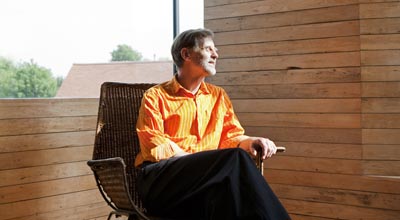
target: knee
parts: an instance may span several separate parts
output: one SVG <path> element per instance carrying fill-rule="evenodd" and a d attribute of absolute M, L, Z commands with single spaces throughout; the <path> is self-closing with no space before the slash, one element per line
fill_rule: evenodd
<path fill-rule="evenodd" d="M 242 158 L 251 159 L 250 155 L 244 150 L 240 148 L 229 148 L 231 149 L 226 149 L 227 153 L 231 156 L 237 158 Z"/>

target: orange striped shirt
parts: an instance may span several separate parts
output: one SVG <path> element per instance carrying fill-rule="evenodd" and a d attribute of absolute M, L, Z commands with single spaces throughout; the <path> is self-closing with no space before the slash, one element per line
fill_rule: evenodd
<path fill-rule="evenodd" d="M 139 113 L 139 117 L 137 123 L 137 131 L 140 143 L 141 151 L 134 162 L 137 167 L 144 161 L 156 162 L 163 159 L 167 159 L 173 156 L 179 151 L 183 151 L 191 153 L 222 148 L 232 148 L 237 147 L 240 142 L 247 137 L 234 112 L 230 99 L 224 90 L 217 86 L 202 82 L 198 91 L 195 95 L 182 87 L 174 77 L 171 81 L 166 82 L 149 89 L 144 95 Z"/>

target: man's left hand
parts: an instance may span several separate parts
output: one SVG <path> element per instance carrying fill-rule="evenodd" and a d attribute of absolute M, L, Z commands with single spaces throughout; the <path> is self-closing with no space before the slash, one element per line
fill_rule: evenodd
<path fill-rule="evenodd" d="M 261 149 L 262 155 L 262 159 L 264 159 L 272 157 L 277 152 L 277 148 L 274 142 L 266 138 L 260 137 L 250 137 L 240 142 L 239 147 L 250 153 L 253 157 L 257 156 L 257 150 Z"/>

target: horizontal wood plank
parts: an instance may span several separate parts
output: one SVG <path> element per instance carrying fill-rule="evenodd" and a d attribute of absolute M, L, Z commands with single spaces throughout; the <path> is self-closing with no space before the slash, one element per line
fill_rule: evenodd
<path fill-rule="evenodd" d="M 97 116 L 82 116 L 80 117 L 65 117 L 43 118 L 21 119 L 4 119 L 0 120 L 0 136 L 31 134 L 49 133 L 58 132 L 69 132 L 87 130 L 93 130 L 96 128 Z"/>
<path fill-rule="evenodd" d="M 59 210 L 40 213 L 36 213 L 32 215 L 22 216 L 24 217 L 13 218 L 13 220 L 52 220 L 56 219 L 69 220 L 79 220 L 83 219 L 87 220 L 92 219 L 102 220 L 107 219 L 109 213 L 112 209 L 104 202 L 100 202 L 92 204 L 79 206 L 67 208 Z M 121 220 L 128 220 L 125 218 L 121 218 Z"/>
<path fill-rule="evenodd" d="M 40 198 L 31 200 L 27 200 L 13 203 L 9 203 L 0 205 L 0 213 L 2 213 L 0 220 L 10 219 L 20 217 L 25 217 L 33 215 L 37 213 L 44 213 L 53 211 L 57 211 L 91 204 L 98 203 L 104 199 L 102 197 L 97 188 L 92 190 L 90 190 L 79 192 L 56 196 Z"/>
<path fill-rule="evenodd" d="M 362 219 L 374 219 L 397 220 L 400 213 L 400 211 L 396 211 L 381 209 L 373 209 L 361 207 L 336 204 L 320 203 L 304 201 L 292 200 L 283 199 L 282 201 L 288 212 L 298 214 L 304 214 L 308 215 L 338 219 L 351 220 L 358 219 L 362 216 Z"/>
<path fill-rule="evenodd" d="M 311 54 L 278 56 L 266 57 L 238 58 L 220 59 L 217 68 L 220 72 L 243 71 L 277 70 L 290 69 L 298 69 L 321 68 L 350 67 L 355 67 L 360 66 L 360 52 L 343 52 L 341 53 Z"/>
<path fill-rule="evenodd" d="M 380 18 L 378 19 L 366 19 L 360 20 L 360 31 L 362 35 L 375 34 L 396 34 L 400 32 L 400 18 Z"/>
<path fill-rule="evenodd" d="M 266 170 L 272 169 L 285 170 L 298 171 L 319 172 L 323 173 L 346 174 L 357 174 L 361 175 L 363 172 L 363 165 L 361 160 L 332 159 L 328 158 L 319 158 L 303 157 L 295 156 L 297 157 L 289 156 L 285 156 L 285 153 L 283 153 L 268 159 L 264 163 Z"/>
<path fill-rule="evenodd" d="M 362 98 L 362 112 L 365 113 L 400 113 L 400 98 Z"/>
<path fill-rule="evenodd" d="M 360 114 L 316 114 L 308 113 L 304 114 L 296 113 L 238 113 L 237 115 L 240 121 L 243 126 L 258 126 L 281 127 L 295 127 L 318 128 L 361 128 L 360 119 Z"/>
<path fill-rule="evenodd" d="M 360 83 L 330 83 L 328 84 L 291 84 L 283 85 L 279 84 L 275 85 L 264 85 L 242 86 L 224 86 L 224 88 L 229 95 L 233 99 L 248 99 L 252 98 L 265 99 L 302 99 L 309 98 L 307 99 L 324 98 L 355 98 L 360 96 Z"/>
<path fill-rule="evenodd" d="M 399 17 L 400 13 L 400 2 L 395 2 L 378 3 L 374 4 L 360 4 L 360 13 L 359 11 L 361 20 L 362 19 L 379 18 L 386 17 L 384 18 L 391 17 Z"/>
<path fill-rule="evenodd" d="M 338 22 L 315 24 L 309 24 L 296 26 L 278 27 L 263 29 L 244 30 L 225 32 L 217 32 L 214 37 L 215 43 L 218 47 L 222 45 L 257 43 L 265 42 L 309 39 L 328 38 L 350 36 L 354 36 L 359 34 L 359 21 L 343 21 L 342 22 Z"/>
<path fill-rule="evenodd" d="M 210 82 L 219 85 L 259 85 L 282 84 L 294 84 L 305 83 L 309 84 L 316 83 L 328 83 L 351 82 L 360 82 L 360 68 L 329 68 L 327 69 L 296 69 L 280 70 L 262 71 L 240 72 L 221 72 L 209 79 Z"/>
<path fill-rule="evenodd" d="M 275 143 L 279 146 L 286 146 L 286 152 L 281 155 L 290 156 L 294 156 L 314 158 L 327 158 L 348 159 L 362 159 L 364 154 L 362 146 L 359 144 L 347 144 L 325 143 L 314 143 L 292 142 L 285 142 L 279 141 Z"/>
<path fill-rule="evenodd" d="M 306 40 L 284 41 L 270 42 L 262 43 L 242 44 L 226 45 L 218 46 L 218 53 L 221 58 L 248 57 L 267 56 L 299 54 L 322 53 L 338 52 L 355 51 L 359 50 L 360 45 L 360 41 L 358 36 L 353 36 L 349 37 L 340 37 L 332 38 L 316 39 Z M 305 44 L 308 47 L 304 47 Z"/>
<path fill-rule="evenodd" d="M 278 112 L 285 113 L 283 112 L 300 113 L 361 113 L 361 100 L 359 99 L 304 99 L 298 98 L 300 99 L 236 99 L 232 100 L 233 105 L 236 113 L 250 112 Z"/>
<path fill-rule="evenodd" d="M 242 30 L 255 29 L 288 26 L 293 26 L 307 24 L 332 22 L 354 20 L 359 19 L 358 13 L 353 12 L 358 11 L 358 4 L 353 5 L 349 5 L 329 7 L 323 8 L 309 9 L 298 11 L 290 11 L 283 13 L 261 14 L 237 17 L 222 18 L 204 21 L 205 27 L 217 32 L 233 31 Z"/>
<path fill-rule="evenodd" d="M 400 114 L 362 114 L 362 127 L 365 128 L 400 128 Z"/>
<path fill-rule="evenodd" d="M 96 183 L 93 175 L 86 175 L 82 176 L 60 179 L 32 183 L 17 185 L 13 185 L 2 187 L 0 187 L 0 204 L 3 204 L 27 200 L 52 196 L 65 194 L 82 191 L 86 190 L 97 189 Z"/>
<path fill-rule="evenodd" d="M 361 75 L 361 79 L 363 82 L 368 81 L 400 81 L 400 66 L 363 66 L 361 69 L 362 74 Z"/>
<path fill-rule="evenodd" d="M 275 141 L 280 142 L 310 142 L 325 143 L 348 144 L 361 144 L 361 133 L 360 129 L 328 129 L 306 128 L 285 128 L 263 127 L 253 127 L 245 126 L 246 134 L 253 136 L 267 137 Z"/>
<path fill-rule="evenodd" d="M 366 82 L 362 83 L 362 97 L 383 97 L 381 98 L 390 97 L 400 97 L 400 81 L 398 82 Z"/>
<path fill-rule="evenodd" d="M 400 144 L 400 129 L 362 129 L 363 144 Z"/>
<path fill-rule="evenodd" d="M 378 65 L 376 66 L 389 65 L 400 65 L 400 50 L 377 50 L 375 51 L 361 51 L 361 64 L 367 66 Z M 400 28 L 399 31 L 400 33 Z"/>
<path fill-rule="evenodd" d="M 319 187 L 332 189 L 351 190 L 368 192 L 385 193 L 392 194 L 395 192 L 400 192 L 400 179 L 393 179 L 385 178 L 354 175 L 341 174 L 321 173 L 312 172 L 296 171 L 278 170 L 270 169 L 269 170 L 265 170 L 264 175 L 267 181 L 271 184 L 280 184 L 300 186 L 313 187 Z"/>
<path fill-rule="evenodd" d="M 327 203 L 339 204 L 355 206 L 361 207 L 376 208 L 391 210 L 395 210 L 400 211 L 400 206 L 397 204 L 400 200 L 400 194 L 382 193 L 367 192 L 352 190 L 346 190 L 334 189 L 315 187 L 309 187 L 288 185 L 276 184 L 271 184 L 272 188 L 279 198 L 286 199 L 302 200 L 305 201 Z"/>
<path fill-rule="evenodd" d="M 61 117 L 82 116 L 97 115 L 99 99 L 90 98 L 70 99 L 59 99 L 53 98 L 51 99 L 4 99 L 0 100 L 0 119 L 30 118 L 47 117 Z"/>
<path fill-rule="evenodd" d="M 51 133 L 28 135 L 4 136 L 0 136 L 0 153 L 11 152 L 16 152 L 32 150 L 49 149 L 68 147 L 84 146 L 89 145 L 94 145 L 95 130 L 89 131 L 70 132 L 56 133 Z"/>
<path fill-rule="evenodd" d="M 256 1 L 264 1 L 262 0 L 208 0 L 204 2 L 204 6 L 207 7 L 215 6 L 220 5 L 232 4 L 239 3 L 249 2 Z"/>
<path fill-rule="evenodd" d="M 359 3 L 363 3 L 361 4 L 366 3 L 372 3 L 387 2 L 394 2 L 398 0 L 359 0 Z"/>
<path fill-rule="evenodd" d="M 48 149 L 44 150 L 26 151 L 0 154 L 0 170 L 14 169 L 28 167 L 39 166 L 71 162 L 75 162 L 79 161 L 88 160 L 92 157 L 93 149 L 93 145 L 88 145 L 90 146 L 85 146 L 62 148 Z"/>
<path fill-rule="evenodd" d="M 333 220 L 333 218 L 328 218 L 318 217 L 307 215 L 301 214 L 289 213 L 290 216 L 292 220 Z"/>
<path fill-rule="evenodd" d="M 400 156 L 400 145 L 385 145 L 381 144 L 375 145 L 370 145 L 364 144 L 363 147 L 363 158 L 366 160 L 399 160 Z"/>
<path fill-rule="evenodd" d="M 91 174 L 92 172 L 86 164 L 86 161 L 78 162 L 43 166 L 26 168 L 6 170 L 0 171 L 0 176 L 2 177 L 0 180 L 0 187 L 14 185 L 29 183 L 33 183 L 43 181 L 67 178 L 71 177 L 87 175 Z"/>
<path fill-rule="evenodd" d="M 389 176 L 400 176 L 400 158 L 396 158 L 398 159 L 395 161 L 382 161 L 368 160 L 364 160 L 363 163 L 364 174 L 367 175 Z"/>
<path fill-rule="evenodd" d="M 234 17 L 250 15 L 258 14 L 271 13 L 283 12 L 301 10 L 315 8 L 331 7 L 332 6 L 345 5 L 359 3 L 355 0 L 336 0 L 332 1 L 316 0 L 311 0 L 304 2 L 295 2 L 288 0 L 270 0 L 267 5 L 264 1 L 255 1 L 246 3 L 230 4 L 212 7 L 207 7 L 204 14 L 204 18 L 205 20 L 221 18 L 230 17 Z"/>
<path fill-rule="evenodd" d="M 361 50 L 383 50 L 400 49 L 400 34 L 389 34 L 385 35 L 364 35 L 360 36 L 361 42 Z"/>

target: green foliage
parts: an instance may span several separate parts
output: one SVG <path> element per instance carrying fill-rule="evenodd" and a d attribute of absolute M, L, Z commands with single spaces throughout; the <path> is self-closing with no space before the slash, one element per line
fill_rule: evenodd
<path fill-rule="evenodd" d="M 54 78 L 50 70 L 46 68 L 40 66 L 32 61 L 28 62 L 24 62 L 20 64 L 16 64 L 9 60 L 5 58 L 0 57 L 0 98 L 23 98 L 46 97 L 54 97 L 62 81 L 62 78 Z"/>
<path fill-rule="evenodd" d="M 138 61 L 142 60 L 143 57 L 141 53 L 133 49 L 128 45 L 124 44 L 120 45 L 118 45 L 116 50 L 113 50 L 111 53 L 112 58 L 111 61 Z"/>

